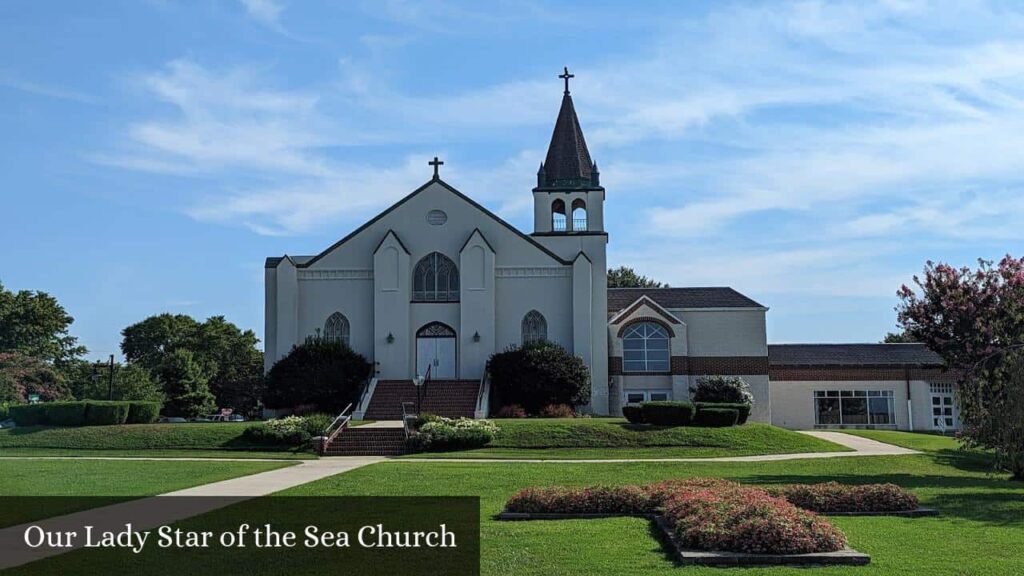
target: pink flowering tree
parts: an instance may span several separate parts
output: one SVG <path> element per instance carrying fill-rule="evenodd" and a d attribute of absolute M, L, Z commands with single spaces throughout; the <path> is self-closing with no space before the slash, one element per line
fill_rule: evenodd
<path fill-rule="evenodd" d="M 923 277 L 914 276 L 915 288 L 902 286 L 899 293 L 898 319 L 906 334 L 927 345 L 943 357 L 949 369 L 957 374 L 958 402 L 965 441 L 969 445 L 994 450 L 998 466 L 1010 471 L 1016 479 L 1024 479 L 1024 258 L 1017 259 L 1007 256 L 997 264 L 980 259 L 978 269 L 927 262 Z"/>

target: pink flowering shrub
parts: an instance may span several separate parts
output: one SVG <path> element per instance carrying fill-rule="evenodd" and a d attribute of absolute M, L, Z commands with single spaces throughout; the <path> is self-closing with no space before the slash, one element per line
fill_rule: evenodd
<path fill-rule="evenodd" d="M 685 490 L 706 489 L 718 489 L 740 487 L 739 483 L 719 478 L 698 477 L 694 478 L 671 479 L 647 485 L 643 487 L 647 492 L 652 511 L 662 507 L 669 498 Z"/>
<path fill-rule="evenodd" d="M 721 487 L 683 490 L 665 502 L 664 517 L 671 523 L 682 546 L 688 548 L 746 553 L 793 554 L 836 551 L 845 547 L 846 539 L 844 534 L 825 520 L 812 513 L 799 509 L 783 499 L 771 496 L 762 489 L 745 487 Z"/>
<path fill-rule="evenodd" d="M 627 514 L 645 514 L 651 509 L 647 492 L 638 486 L 629 485 L 625 486 L 563 487 L 529 488 L 520 491 L 511 497 L 506 504 L 507 512 L 532 513 Z"/>
<path fill-rule="evenodd" d="M 806 510 L 822 513 L 911 511 L 918 508 L 919 504 L 917 497 L 908 491 L 893 484 L 845 485 L 834 482 L 815 484 L 797 484 L 765 488 L 769 493 L 784 498 L 792 504 Z"/>

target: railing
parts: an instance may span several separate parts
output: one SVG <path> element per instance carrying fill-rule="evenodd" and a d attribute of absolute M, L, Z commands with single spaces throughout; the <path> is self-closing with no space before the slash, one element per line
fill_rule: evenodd
<path fill-rule="evenodd" d="M 552 219 L 552 230 L 556 232 L 562 232 L 567 230 L 567 222 L 565 218 L 561 218 L 557 219 Z"/>
<path fill-rule="evenodd" d="M 488 416 L 489 406 L 489 399 L 490 377 L 489 373 L 485 370 L 480 383 L 474 417 L 478 419 L 486 418 Z"/>
<path fill-rule="evenodd" d="M 407 405 L 411 405 L 414 403 L 406 401 L 407 402 L 402 402 L 402 419 L 404 435 L 406 440 L 408 440 L 411 432 L 411 428 L 409 423 L 410 419 L 410 415 L 407 409 Z"/>
<path fill-rule="evenodd" d="M 588 226 L 586 218 L 578 219 L 574 218 L 572 221 L 572 227 L 573 231 L 586 231 Z"/>
<path fill-rule="evenodd" d="M 373 377 L 363 387 L 359 400 L 353 413 L 353 420 L 363 420 L 366 411 L 367 411 L 378 381 L 377 377 Z"/>
<path fill-rule="evenodd" d="M 325 438 L 322 447 L 322 451 L 326 452 L 329 445 L 348 424 L 352 418 L 349 412 L 352 407 L 351 402 L 332 422 L 328 427 L 326 427 L 323 434 Z"/>

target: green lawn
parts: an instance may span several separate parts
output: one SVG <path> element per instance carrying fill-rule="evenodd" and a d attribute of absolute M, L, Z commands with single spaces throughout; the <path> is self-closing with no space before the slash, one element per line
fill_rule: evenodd
<path fill-rule="evenodd" d="M 724 428 L 656 427 L 633 425 L 620 418 L 579 418 L 575 419 L 508 419 L 496 420 L 501 430 L 494 441 L 485 448 L 456 452 L 409 455 L 408 458 L 462 458 L 595 459 L 712 457 L 769 454 L 844 451 L 844 447 L 820 439 L 764 424 L 751 423 L 741 426 Z"/>
<path fill-rule="evenodd" d="M 125 461 L 69 459 L 51 460 L 10 459 L 0 461 L 0 497 L 23 496 L 39 497 L 54 496 L 97 497 L 77 500 L 37 499 L 7 500 L 0 513 L 0 527 L 102 505 L 130 498 L 154 495 L 293 465 L 287 462 L 257 462 Z"/>
<path fill-rule="evenodd" d="M 286 447 L 279 448 L 253 445 L 242 439 L 242 432 L 252 423 L 185 423 L 181 424 L 146 424 L 65 428 L 53 427 L 24 427 L 0 430 L 0 455 L 60 455 L 177 456 L 286 457 L 290 454 L 305 458 L 316 458 L 312 452 Z"/>

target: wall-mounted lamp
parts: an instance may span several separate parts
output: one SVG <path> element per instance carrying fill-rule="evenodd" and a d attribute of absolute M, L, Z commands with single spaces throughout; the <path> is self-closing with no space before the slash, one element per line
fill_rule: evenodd
<path fill-rule="evenodd" d="M 395 339 L 395 338 L 391 332 L 390 331 L 386 338 L 386 342 L 389 344 L 393 343 Z"/>
<path fill-rule="evenodd" d="M 472 338 L 474 342 L 479 342 L 481 339 L 481 337 L 478 331 L 475 331 L 475 332 Z"/>

